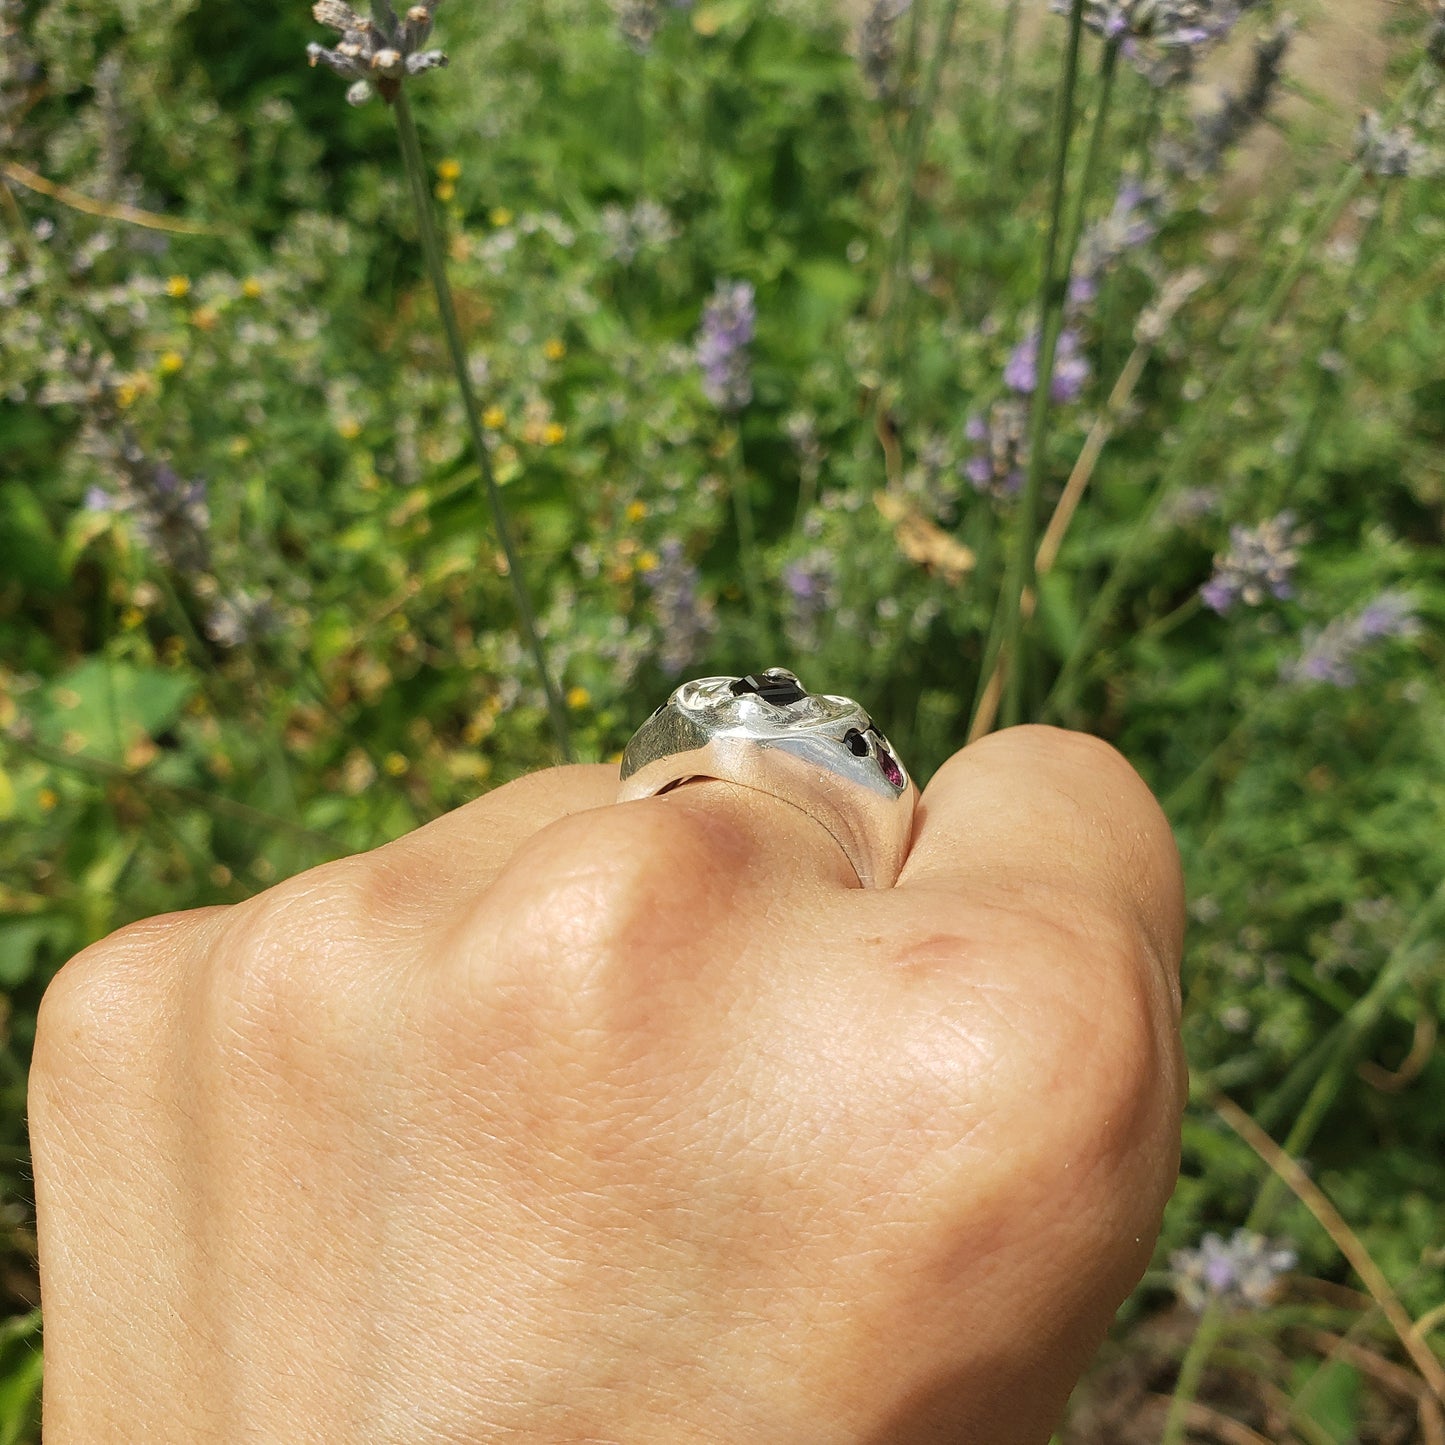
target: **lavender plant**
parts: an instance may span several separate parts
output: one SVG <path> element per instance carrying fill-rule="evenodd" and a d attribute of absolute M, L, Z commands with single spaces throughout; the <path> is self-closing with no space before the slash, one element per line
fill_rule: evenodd
<path fill-rule="evenodd" d="M 388 0 L 375 0 L 373 17 L 361 17 L 341 0 L 317 0 L 312 13 L 317 22 L 342 32 L 335 50 L 312 42 L 306 51 L 313 67 L 321 62 L 354 82 L 346 94 L 349 104 L 364 104 L 374 89 L 395 111 L 404 167 L 412 193 L 426 266 L 435 294 L 464 408 L 475 459 L 481 473 L 510 578 L 519 617 L 543 685 L 554 736 L 562 760 L 571 762 L 573 754 L 566 714 L 538 635 L 527 583 L 483 435 L 480 408 L 473 390 L 472 373 L 460 331 L 428 191 L 426 168 L 402 81 L 447 63 L 442 51 L 420 49 L 431 34 L 435 0 L 410 7 L 400 20 Z"/>

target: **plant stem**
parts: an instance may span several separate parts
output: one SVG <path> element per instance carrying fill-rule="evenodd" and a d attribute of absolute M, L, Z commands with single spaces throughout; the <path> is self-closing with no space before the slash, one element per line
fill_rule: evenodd
<path fill-rule="evenodd" d="M 739 542 L 739 553 L 744 586 L 750 615 L 757 633 L 755 644 L 771 646 L 770 626 L 763 591 L 754 524 L 742 446 L 741 428 L 735 428 L 730 435 L 728 448 L 729 486 L 733 501 Z"/>
<path fill-rule="evenodd" d="M 1200 451 L 1218 432 L 1225 408 L 1255 361 L 1267 333 L 1278 320 L 1316 250 L 1333 229 L 1365 174 L 1359 163 L 1350 166 L 1259 307 L 1246 335 L 1196 411 L 1151 502 L 1147 505 L 1129 533 L 1115 562 L 1084 618 L 1074 644 L 1043 707 L 1042 717 L 1058 717 L 1072 710 L 1082 669 L 1098 634 L 1132 577 L 1161 511 L 1178 482 L 1197 467 Z M 1414 80 L 1407 84 L 1384 123 L 1393 126 L 1416 89 Z"/>
<path fill-rule="evenodd" d="M 1009 694 L 1004 706 L 1004 725 L 1017 718 L 1018 681 L 1022 674 L 1015 651 L 1020 628 L 1022 593 L 1031 584 L 1044 446 L 1051 403 L 1052 377 L 1067 291 L 1067 277 L 1058 275 L 1058 255 L 1064 231 L 1064 208 L 1069 146 L 1075 117 L 1075 100 L 1083 25 L 1083 0 L 1072 0 L 1063 82 L 1055 114 L 1051 198 L 1039 292 L 1040 338 L 1029 430 L 1030 456 L 1001 603 L 997 610 L 985 652 L 972 714 L 977 715 L 1002 652 Z"/>
<path fill-rule="evenodd" d="M 1018 23 L 1023 0 L 1008 0 L 1004 21 L 999 66 L 999 79 L 987 165 L 987 195 L 994 196 L 1004 136 L 1008 134 L 1016 65 Z"/>
<path fill-rule="evenodd" d="M 945 0 L 922 94 L 910 115 L 906 132 L 902 182 L 902 201 L 895 244 L 888 300 L 890 351 L 890 372 L 897 374 L 904 372 L 911 352 L 907 344 L 907 331 L 912 293 L 911 267 L 912 231 L 917 199 L 917 177 L 922 161 L 928 127 L 940 91 L 943 71 L 952 47 L 952 42 L 961 0 Z M 908 376 L 899 375 L 901 400 L 907 402 Z M 916 46 L 916 29 L 911 43 Z"/>
<path fill-rule="evenodd" d="M 1208 1359 L 1223 1332 L 1224 1312 L 1217 1304 L 1209 1304 L 1203 1313 L 1183 1360 L 1159 1445 L 1182 1445 L 1190 1408 L 1196 1397 Z"/>
<path fill-rule="evenodd" d="M 410 183 L 426 268 L 434 290 L 459 389 L 476 460 L 485 485 L 498 537 L 505 557 L 519 618 L 543 686 L 555 740 L 564 763 L 574 761 L 565 710 L 550 672 L 537 630 L 524 574 L 483 437 L 481 421 L 443 259 L 440 239 L 427 185 L 427 173 L 404 85 L 398 92 L 393 106 L 404 166 Z"/>

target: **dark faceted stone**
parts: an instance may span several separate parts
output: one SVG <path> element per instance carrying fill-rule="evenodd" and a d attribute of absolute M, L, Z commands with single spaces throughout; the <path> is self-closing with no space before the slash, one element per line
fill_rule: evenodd
<path fill-rule="evenodd" d="M 809 695 L 793 678 L 772 676 L 766 673 L 749 675 L 734 681 L 730 684 L 730 690 L 735 697 L 753 693 L 762 700 L 773 705 L 787 705 L 803 700 Z"/>
<path fill-rule="evenodd" d="M 866 735 L 857 729 L 850 729 L 843 738 L 844 743 L 855 756 L 860 757 L 866 756 L 869 750 Z"/>

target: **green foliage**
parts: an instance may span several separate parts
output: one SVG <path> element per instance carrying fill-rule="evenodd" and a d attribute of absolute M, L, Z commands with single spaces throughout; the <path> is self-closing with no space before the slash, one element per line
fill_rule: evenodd
<path fill-rule="evenodd" d="M 24 1078 L 40 992 L 65 958 L 130 918 L 245 896 L 328 857 L 379 844 L 493 785 L 552 761 L 541 687 L 522 642 L 419 250 L 385 106 L 348 109 L 334 76 L 307 71 L 305 7 L 269 14 L 172 0 L 37 0 L 22 10 L 9 53 L 33 64 L 2 162 L 21 161 L 62 193 L 5 182 L 7 252 L 0 266 L 0 942 L 0 1170 L 12 1324 L 0 1343 L 0 1441 L 34 1439 L 33 1225 L 25 1176 Z M 969 480 L 1011 356 L 1037 320 L 1056 38 L 1050 31 L 1009 94 L 995 89 L 996 21 L 966 14 L 913 170 L 909 131 L 929 52 L 891 100 L 870 97 L 833 6 L 730 0 L 671 8 L 646 54 L 625 45 L 603 0 L 443 9 L 451 67 L 414 87 L 492 463 L 514 522 L 547 653 L 584 758 L 614 759 L 643 714 L 681 678 L 782 662 L 830 691 L 894 699 L 884 725 L 923 779 L 962 742 L 1019 517 L 1017 500 Z M 1163 1305 L 1168 1252 L 1244 1222 L 1266 1171 L 1208 1106 L 1225 1091 L 1282 1138 L 1388 963 L 1392 983 L 1305 1152 L 1314 1173 L 1417 1315 L 1438 1302 L 1445 1061 L 1416 1047 L 1445 1007 L 1436 888 L 1445 871 L 1442 509 L 1445 505 L 1445 193 L 1429 180 L 1361 180 L 1316 252 L 1301 249 L 1344 162 L 1299 146 L 1290 185 L 1221 208 L 1218 179 L 1158 169 L 1194 135 L 1184 95 L 1152 89 L 1126 66 L 1109 120 L 1097 222 L 1124 172 L 1160 183 L 1156 237 L 1119 247 L 1070 321 L 1091 376 L 1052 413 L 1043 460 L 1045 522 L 1095 425 L 1109 434 L 1019 648 L 1025 707 L 1115 740 L 1164 799 L 1180 840 L 1192 898 L 1185 1031 L 1195 1079 L 1182 1178 L 1153 1272 L 1124 1319 Z M 1252 527 L 1288 507 L 1305 529 L 1291 591 L 1216 614 L 1198 600 L 1234 524 Z M 750 282 L 758 309 L 748 406 L 723 416 L 702 387 L 693 343 L 718 280 Z M 1373 1439 L 1373 1385 L 1350 1366 L 1307 1356 L 1274 1382 L 1308 1397 L 1315 1438 Z M 1420 625 L 1361 647 L 1351 681 L 1290 674 L 1320 632 L 1392 590 L 1406 594 Z M 1344 1284 L 1349 1272 L 1302 1208 L 1260 1224 L 1295 1236 L 1303 1272 Z M 1247 343 L 1265 294 L 1296 263 L 1283 312 Z M 1209 428 L 1190 426 L 1228 366 L 1241 379 Z M 739 581 L 754 564 L 766 581 L 763 615 L 751 616 Z M 757 520 L 756 557 L 733 520 L 741 487 Z M 1099 95 L 1092 41 L 1080 97 L 1086 121 Z M 1142 364 L 1127 397 L 1107 399 L 1138 345 Z M 1160 306 L 1197 269 L 1189 299 Z"/>

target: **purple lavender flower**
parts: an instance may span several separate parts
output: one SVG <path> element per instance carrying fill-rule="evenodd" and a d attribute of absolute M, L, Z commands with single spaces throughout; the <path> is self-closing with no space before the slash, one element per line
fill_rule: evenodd
<path fill-rule="evenodd" d="M 660 543 L 658 563 L 642 572 L 642 581 L 648 589 L 661 634 L 658 656 L 663 670 L 676 675 L 698 656 L 709 635 L 715 630 L 716 622 L 712 604 L 699 597 L 700 571 L 687 559 L 684 545 L 680 539 L 669 538 Z"/>
<path fill-rule="evenodd" d="M 839 602 L 836 558 L 831 549 L 820 547 L 786 565 L 782 575 L 786 596 L 784 629 L 791 645 L 801 652 L 810 651 L 818 645 L 819 623 L 836 610 Z"/>
<path fill-rule="evenodd" d="M 702 324 L 696 343 L 696 356 L 701 369 L 704 394 L 719 408 L 728 412 L 739 412 L 752 399 L 752 392 L 748 349 L 754 337 L 756 321 L 755 293 L 751 283 L 719 280 L 705 306 Z"/>
<path fill-rule="evenodd" d="M 1188 144 L 1168 142 L 1155 146 L 1155 154 L 1168 171 L 1198 178 L 1218 171 L 1227 153 L 1264 118 L 1279 88 L 1285 58 L 1294 37 L 1294 21 L 1286 19 L 1256 39 L 1248 78 L 1241 89 L 1223 92 L 1218 108 L 1200 119 L 1194 136 Z"/>
<path fill-rule="evenodd" d="M 1023 486 L 1028 457 L 1026 407 L 1018 400 L 1006 399 L 992 406 L 986 417 L 976 414 L 968 419 L 965 430 L 966 439 L 975 444 L 975 452 L 962 466 L 963 474 L 976 490 L 1000 500 L 1016 495 Z"/>
<path fill-rule="evenodd" d="M 1075 328 L 1065 328 L 1059 337 L 1050 389 L 1051 397 L 1056 404 L 1070 404 L 1078 399 L 1092 374 L 1091 365 L 1083 354 L 1080 335 Z M 1022 395 L 1032 395 L 1038 384 L 1038 370 L 1041 339 L 1039 330 L 1036 326 L 1015 348 L 1005 368 L 1004 381 L 1010 389 Z"/>
<path fill-rule="evenodd" d="M 1287 1242 L 1275 1242 L 1245 1229 L 1237 1230 L 1227 1243 L 1218 1233 L 1205 1233 L 1196 1249 L 1174 1250 L 1170 1260 L 1175 1289 L 1183 1304 L 1200 1313 L 1213 1302 L 1233 1307 L 1264 1308 L 1278 1293 L 1281 1277 L 1297 1265 L 1297 1253 Z"/>
<path fill-rule="evenodd" d="M 1251 0 L 1084 0 L 1084 24 L 1107 41 L 1122 42 L 1123 52 L 1152 85 L 1177 84 L 1191 77 L 1202 53 L 1228 35 Z M 1064 15 L 1071 11 L 1071 0 L 1053 0 L 1053 10 Z"/>
<path fill-rule="evenodd" d="M 1126 255 L 1150 242 L 1159 231 L 1158 212 L 1163 195 L 1129 177 L 1120 186 L 1109 215 L 1094 223 L 1082 238 L 1068 292 L 1069 314 L 1076 315 L 1096 299 L 1101 281 Z"/>
<path fill-rule="evenodd" d="M 1281 666 L 1281 680 L 1291 684 L 1324 683 L 1343 689 L 1353 686 L 1357 680 L 1357 659 L 1371 641 L 1415 636 L 1422 630 L 1413 602 L 1405 593 L 1387 590 L 1357 612 L 1334 619 L 1323 628 L 1306 630 L 1300 655 Z"/>
<path fill-rule="evenodd" d="M 94 485 L 86 491 L 83 505 L 87 510 L 111 512 L 129 519 L 139 542 L 160 565 L 193 578 L 209 571 L 210 552 L 208 534 L 210 520 L 205 481 L 184 481 L 167 462 L 149 459 L 133 441 L 126 440 L 115 459 L 119 471 L 118 484 L 113 493 Z"/>
<path fill-rule="evenodd" d="M 1269 594 L 1280 600 L 1293 596 L 1292 577 L 1298 561 L 1298 549 L 1305 536 L 1304 529 L 1298 528 L 1293 512 L 1285 511 L 1253 528 L 1237 524 L 1231 527 L 1229 549 L 1222 555 L 1216 555 L 1214 576 L 1199 589 L 1202 599 L 1210 609 L 1222 615 L 1228 612 L 1241 600 L 1248 606 L 1259 606 Z"/>

